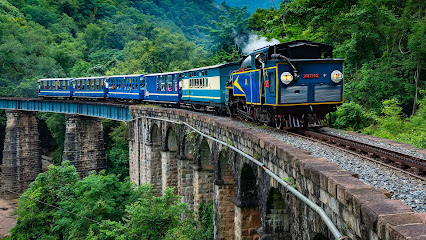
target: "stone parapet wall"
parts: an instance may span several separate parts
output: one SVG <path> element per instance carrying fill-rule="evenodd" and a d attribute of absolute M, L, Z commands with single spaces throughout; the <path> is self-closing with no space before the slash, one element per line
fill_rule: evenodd
<path fill-rule="evenodd" d="M 268 135 L 255 130 L 238 126 L 229 121 L 224 121 L 212 116 L 178 109 L 156 108 L 145 108 L 138 106 L 130 106 L 133 118 L 144 116 L 187 122 L 207 135 L 231 144 L 263 162 L 265 166 L 280 177 L 294 183 L 295 188 L 318 205 L 322 207 L 343 234 L 353 239 L 426 239 L 425 214 L 415 214 L 411 208 L 405 205 L 401 201 L 389 199 L 380 189 L 376 189 L 364 183 L 352 172 L 341 169 L 337 164 L 311 156 L 309 152 L 294 147 Z M 284 236 L 290 239 L 311 239 L 322 237 L 331 238 L 330 233 L 318 215 L 263 172 L 261 168 L 239 156 L 230 158 L 234 190 L 224 191 L 216 186 L 215 199 L 220 203 L 221 199 L 229 199 L 231 194 L 235 204 L 234 225 L 235 239 L 280 239 Z M 209 180 L 210 176 L 203 177 L 196 169 L 192 174 L 189 168 L 182 166 L 186 162 L 182 156 L 182 151 L 185 147 L 180 146 L 178 165 L 178 192 L 196 205 L 201 188 L 214 187 L 210 183 L 218 184 L 222 181 L 224 169 L 220 169 L 219 159 L 212 150 L 213 179 Z M 245 189 L 246 182 L 241 181 L 243 165 L 248 167 L 255 179 L 255 192 Z M 215 215 L 216 239 L 220 239 L 221 219 L 230 217 Z M 193 199 L 183 186 L 192 181 Z M 130 171 L 135 175 L 136 167 L 131 165 L 138 160 L 131 159 Z M 197 165 L 201 166 L 200 161 L 194 160 L 191 164 Z M 223 236 L 229 235 L 222 227 Z M 214 143 L 209 141 L 211 150 Z M 181 146 L 186 141 L 179 141 Z M 216 211 L 222 206 L 215 206 Z M 230 180 L 229 174 L 225 179 Z"/>

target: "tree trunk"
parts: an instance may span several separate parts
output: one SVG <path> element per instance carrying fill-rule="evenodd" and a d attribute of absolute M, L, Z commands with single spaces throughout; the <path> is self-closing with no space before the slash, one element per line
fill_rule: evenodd
<path fill-rule="evenodd" d="M 413 106 L 412 114 L 413 116 L 416 112 L 417 108 L 418 92 L 418 88 L 420 76 L 421 66 L 421 62 L 422 61 L 418 60 L 417 65 L 417 67 L 414 78 L 415 80 L 415 92 Z"/>

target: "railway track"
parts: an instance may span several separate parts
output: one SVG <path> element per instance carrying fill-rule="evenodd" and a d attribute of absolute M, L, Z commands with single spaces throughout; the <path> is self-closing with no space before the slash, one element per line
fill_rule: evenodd
<path fill-rule="evenodd" d="M 426 160 L 387 149 L 356 141 L 342 137 L 327 133 L 323 133 L 311 130 L 292 130 L 287 133 L 325 144 L 332 147 L 336 147 L 346 152 L 359 156 L 363 158 L 405 173 L 422 180 L 426 182 Z"/>

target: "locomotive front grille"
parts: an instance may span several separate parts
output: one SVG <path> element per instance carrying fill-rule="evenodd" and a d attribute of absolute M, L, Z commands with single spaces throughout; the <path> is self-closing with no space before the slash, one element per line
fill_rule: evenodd
<path fill-rule="evenodd" d="M 338 102 L 342 101 L 342 86 L 340 85 L 316 85 L 318 86 L 314 86 L 314 101 L 317 102 Z"/>
<path fill-rule="evenodd" d="M 283 104 L 305 103 L 309 102 L 308 101 L 308 86 L 289 86 L 281 89 L 281 97 L 280 102 Z"/>

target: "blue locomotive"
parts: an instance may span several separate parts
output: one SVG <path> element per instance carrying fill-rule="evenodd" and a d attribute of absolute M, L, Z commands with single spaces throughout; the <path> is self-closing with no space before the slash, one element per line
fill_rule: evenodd
<path fill-rule="evenodd" d="M 249 55 L 243 62 L 238 71 L 231 74 L 227 89 L 228 100 L 227 105 L 231 114 L 238 115 L 257 122 L 272 123 L 278 128 L 292 128 L 314 126 L 321 126 L 327 113 L 334 111 L 337 105 L 343 103 L 344 92 L 343 69 L 343 60 L 331 58 L 333 48 L 329 45 L 299 40 L 262 48 Z"/>
<path fill-rule="evenodd" d="M 273 125 L 278 128 L 290 128 L 323 126 L 326 114 L 335 110 L 337 105 L 343 103 L 344 93 L 344 73 L 343 60 L 331 58 L 333 49 L 330 45 L 301 40 L 266 47 L 256 50 L 238 63 L 229 63 L 176 72 L 133 75 L 124 75 L 105 77 L 39 79 L 39 96 L 47 98 L 69 98 L 100 99 L 118 101 L 150 102 L 202 111 L 214 111 L 219 114 L 225 114 L 242 118 L 261 123 Z"/>

